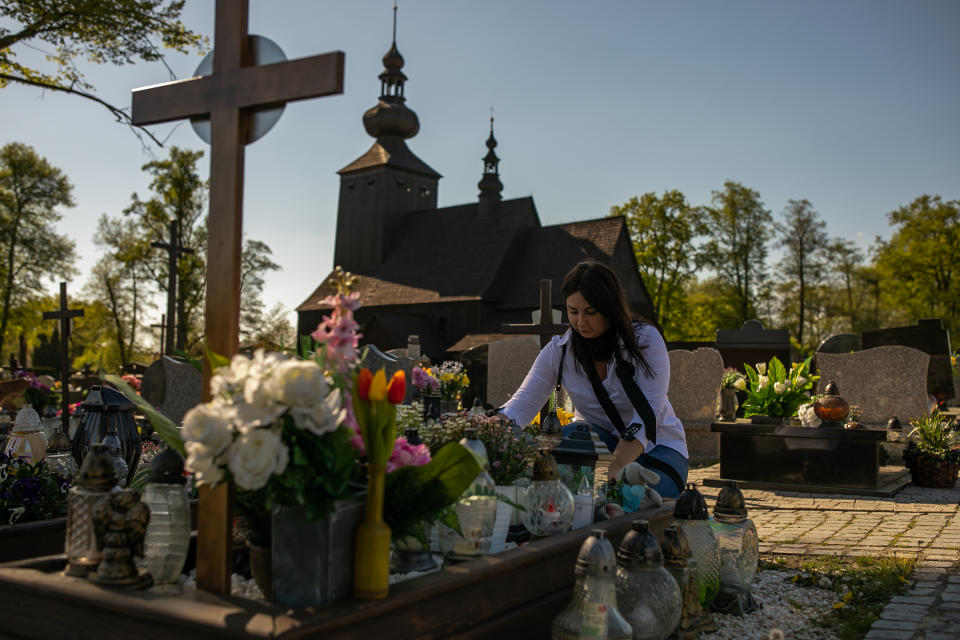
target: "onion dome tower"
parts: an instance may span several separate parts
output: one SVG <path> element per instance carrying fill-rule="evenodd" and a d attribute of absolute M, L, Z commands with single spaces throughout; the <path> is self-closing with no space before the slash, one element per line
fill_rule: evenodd
<path fill-rule="evenodd" d="M 484 218 L 491 214 L 502 199 L 503 186 L 499 176 L 499 159 L 494 150 L 497 145 L 493 127 L 494 119 L 491 114 L 490 121 L 490 133 L 486 143 L 488 151 L 483 159 L 484 165 L 482 178 L 478 184 L 480 190 L 478 211 L 480 217 Z"/>
<path fill-rule="evenodd" d="M 393 43 L 382 59 L 384 69 L 379 76 L 381 91 L 377 104 L 363 114 L 364 129 L 376 141 L 366 153 L 339 171 L 341 182 L 333 263 L 351 271 L 380 264 L 388 252 L 390 240 L 397 237 L 404 215 L 414 211 L 435 209 L 437 204 L 437 186 L 440 175 L 410 151 L 405 141 L 418 133 L 420 126 L 416 113 L 406 105 L 405 84 L 408 78 L 402 70 L 405 62 L 396 45 L 396 6 L 394 6 Z"/>

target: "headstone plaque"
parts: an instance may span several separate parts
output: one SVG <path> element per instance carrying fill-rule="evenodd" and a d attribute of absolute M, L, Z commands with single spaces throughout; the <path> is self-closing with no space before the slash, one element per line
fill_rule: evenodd
<path fill-rule="evenodd" d="M 716 343 L 722 357 L 724 366 L 744 371 L 744 363 L 753 365 L 760 362 L 766 363 L 775 355 L 788 369 L 791 363 L 791 348 L 789 332 L 785 329 L 765 329 L 759 320 L 753 319 L 745 321 L 739 330 L 718 329 Z"/>
<path fill-rule="evenodd" d="M 909 420 L 925 415 L 929 409 L 929 396 L 927 392 L 927 375 L 929 355 L 913 348 L 897 346 L 881 346 L 853 353 L 839 354 L 822 353 L 818 355 L 820 374 L 818 393 L 822 393 L 828 383 L 833 380 L 837 385 L 841 396 L 851 405 L 859 406 L 862 411 L 860 423 L 869 426 L 884 426 L 892 416 L 897 416 L 905 426 Z"/>
<path fill-rule="evenodd" d="M 888 345 L 897 345 L 911 347 L 927 353 L 931 358 L 928 365 L 927 388 L 929 393 L 942 402 L 954 397 L 953 371 L 950 357 L 951 353 L 949 333 L 944 327 L 941 318 L 920 319 L 917 325 L 891 328 L 862 332 L 862 344 L 864 349 Z"/>
<path fill-rule="evenodd" d="M 689 456 L 691 462 L 719 459 L 719 434 L 711 432 L 710 426 L 715 420 L 716 405 L 723 374 L 723 361 L 717 349 L 701 348 L 694 351 L 676 350 L 669 351 L 670 375 L 668 397 L 677 416 L 683 424 Z"/>
<path fill-rule="evenodd" d="M 384 368 L 388 380 L 394 373 L 400 369 L 400 364 L 398 358 L 392 355 L 386 354 L 374 345 L 367 345 L 362 348 L 363 356 L 360 363 L 359 368 L 367 368 L 373 373 Z"/>
<path fill-rule="evenodd" d="M 176 424 L 180 425 L 186 412 L 202 401 L 202 374 L 192 364 L 180 358 L 171 356 L 164 356 L 149 366 L 143 376 L 141 387 L 141 395 L 164 415 Z"/>

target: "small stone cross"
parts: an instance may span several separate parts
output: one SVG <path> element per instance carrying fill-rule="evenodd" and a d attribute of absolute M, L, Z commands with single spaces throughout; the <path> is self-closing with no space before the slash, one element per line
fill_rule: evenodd
<path fill-rule="evenodd" d="M 61 357 L 61 427 L 64 433 L 69 433 L 69 381 L 71 370 L 69 352 L 69 336 L 71 332 L 72 318 L 84 316 L 84 311 L 80 309 L 68 309 L 67 300 L 67 287 L 66 282 L 60 282 L 60 306 L 58 310 L 43 312 L 43 319 L 55 319 L 60 321 Z"/>
<path fill-rule="evenodd" d="M 170 242 L 166 243 L 156 241 L 151 243 L 152 247 L 164 249 L 168 252 L 168 279 L 167 312 L 165 318 L 169 318 L 169 329 L 166 335 L 166 341 L 163 348 L 163 354 L 172 354 L 174 350 L 176 329 L 180 323 L 176 321 L 176 301 L 178 266 L 178 255 L 183 254 L 195 254 L 194 249 L 182 246 L 179 242 L 177 227 L 179 222 L 172 220 L 169 226 Z M 183 349 L 184 344 L 176 344 L 177 348 Z M 160 340 L 163 344 L 163 335 Z"/>

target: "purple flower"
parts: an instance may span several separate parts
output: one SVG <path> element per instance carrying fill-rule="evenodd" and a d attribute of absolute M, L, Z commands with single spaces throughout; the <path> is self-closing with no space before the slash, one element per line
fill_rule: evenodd
<path fill-rule="evenodd" d="M 498 460 L 497 460 L 492 463 L 492 466 L 498 468 L 501 466 L 501 462 Z"/>

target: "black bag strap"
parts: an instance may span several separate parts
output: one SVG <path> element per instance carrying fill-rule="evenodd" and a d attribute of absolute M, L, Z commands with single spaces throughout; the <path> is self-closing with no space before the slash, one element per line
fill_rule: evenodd
<path fill-rule="evenodd" d="M 635 367 L 616 353 L 616 372 L 627 395 L 644 424 L 646 438 L 656 445 L 656 416 L 649 402 L 637 384 L 635 378 Z"/>
<path fill-rule="evenodd" d="M 631 439 L 632 435 L 628 433 L 628 430 L 608 394 L 603 386 L 595 369 L 592 365 L 586 366 L 586 373 L 597 398 L 612 424 L 620 435 L 621 438 Z"/>
<path fill-rule="evenodd" d="M 563 369 L 563 363 L 567 347 L 567 343 L 563 343 L 561 350 L 561 354 L 560 363 L 558 369 L 558 373 L 556 385 L 556 397 L 559 402 L 562 379 Z"/>

